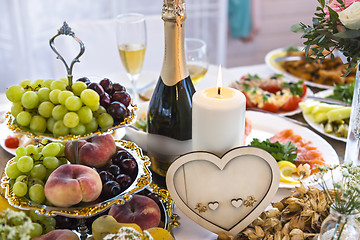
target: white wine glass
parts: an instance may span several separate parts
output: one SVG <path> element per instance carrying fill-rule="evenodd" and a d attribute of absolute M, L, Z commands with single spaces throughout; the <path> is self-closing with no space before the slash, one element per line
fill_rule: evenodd
<path fill-rule="evenodd" d="M 144 60 L 145 55 L 146 43 L 146 29 L 145 18 L 143 14 L 135 13 L 127 13 L 116 16 L 116 29 L 117 41 L 118 49 L 122 63 L 126 71 L 131 83 L 131 91 L 133 102 L 136 102 L 137 94 L 136 83 L 138 79 L 141 72 Z"/>
<path fill-rule="evenodd" d="M 184 44 L 187 67 L 189 71 L 191 79 L 194 85 L 198 83 L 203 79 L 207 72 L 209 63 L 207 53 L 207 47 L 206 43 L 202 40 L 193 38 L 185 38 L 185 44 Z"/>

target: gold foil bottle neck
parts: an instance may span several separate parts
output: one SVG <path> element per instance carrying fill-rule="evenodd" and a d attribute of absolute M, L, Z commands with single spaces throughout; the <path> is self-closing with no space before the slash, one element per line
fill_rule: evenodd
<path fill-rule="evenodd" d="M 162 19 L 165 21 L 174 22 L 178 23 L 183 22 L 186 18 L 186 5 L 185 0 L 164 0 L 163 4 L 162 15 Z"/>

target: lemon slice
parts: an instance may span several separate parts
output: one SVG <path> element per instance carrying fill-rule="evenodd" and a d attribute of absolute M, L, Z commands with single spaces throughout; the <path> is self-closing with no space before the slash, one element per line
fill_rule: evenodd
<path fill-rule="evenodd" d="M 297 184 L 301 183 L 300 182 L 292 177 L 293 174 L 297 172 L 297 168 L 296 165 L 288 161 L 279 161 L 278 163 L 280 171 L 280 181 L 284 183 Z"/>

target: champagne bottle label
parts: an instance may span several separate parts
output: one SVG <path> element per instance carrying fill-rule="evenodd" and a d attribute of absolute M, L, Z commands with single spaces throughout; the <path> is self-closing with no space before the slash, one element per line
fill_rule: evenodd
<path fill-rule="evenodd" d="M 182 141 L 167 137 L 159 135 L 152 134 L 148 134 L 147 139 L 150 159 L 152 160 L 151 169 L 156 173 L 161 176 L 166 176 L 167 170 L 172 162 L 179 156 L 184 153 L 192 151 L 192 140 Z"/>
<path fill-rule="evenodd" d="M 165 52 L 162 70 L 161 73 L 161 77 L 165 85 L 169 86 L 173 86 L 181 80 L 186 78 L 189 74 L 186 64 L 185 54 L 183 46 L 184 46 L 184 25 L 183 23 L 186 18 L 185 3 L 183 0 L 164 0 L 162 15 L 162 19 L 164 20 L 165 40 Z"/>

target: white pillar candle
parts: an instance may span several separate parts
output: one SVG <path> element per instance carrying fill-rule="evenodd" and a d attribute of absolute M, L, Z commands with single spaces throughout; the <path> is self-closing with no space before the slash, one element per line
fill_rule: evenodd
<path fill-rule="evenodd" d="M 218 87 L 207 88 L 201 91 L 197 91 L 193 96 L 192 123 L 192 132 L 193 150 L 198 151 L 202 150 L 212 152 L 219 156 L 221 156 L 229 150 L 235 147 L 244 145 L 245 117 L 246 99 L 242 92 L 232 88 L 221 87 L 222 78 L 221 69 L 219 66 L 218 83 Z"/>

